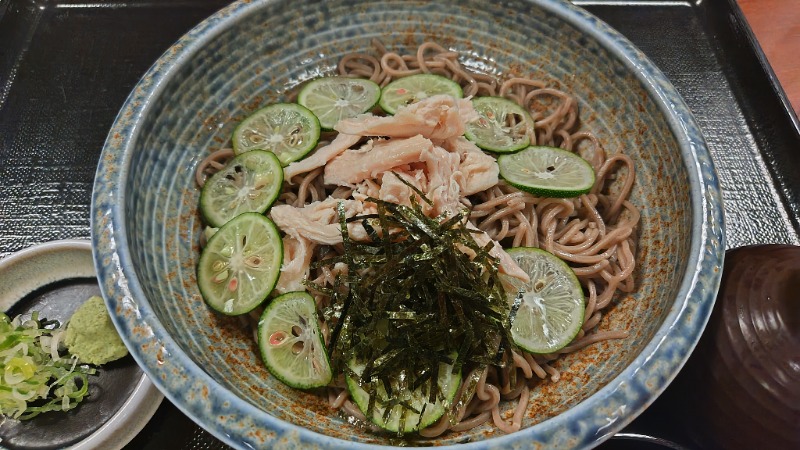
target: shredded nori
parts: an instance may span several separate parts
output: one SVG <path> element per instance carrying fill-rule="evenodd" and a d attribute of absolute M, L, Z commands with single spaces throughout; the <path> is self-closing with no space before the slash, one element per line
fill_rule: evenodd
<path fill-rule="evenodd" d="M 334 373 L 348 373 L 370 396 L 367 416 L 374 412 L 378 386 L 383 386 L 391 398 L 392 380 L 403 380 L 403 385 L 412 390 L 423 387 L 431 403 L 438 399 L 447 401 L 437 384 L 440 364 L 453 364 L 453 373 L 469 368 L 507 364 L 514 345 L 510 335 L 510 306 L 498 276 L 498 260 L 489 254 L 491 243 L 484 247 L 479 246 L 466 226 L 467 210 L 450 218 L 431 218 L 427 216 L 413 196 L 410 207 L 371 198 L 366 200 L 376 204 L 379 213 L 346 218 L 343 203 L 338 206 L 344 251 L 341 256 L 325 259 L 316 266 L 345 262 L 349 269 L 347 275 L 340 275 L 332 289 L 309 285 L 332 296 L 331 305 L 323 312 L 326 319 L 335 321 L 329 346 Z M 361 222 L 370 238 L 366 243 L 350 240 L 347 223 Z M 358 361 L 366 366 L 360 377 L 346 366 L 351 360 Z M 407 409 L 412 406 L 391 399 L 384 407 L 392 406 L 393 402 Z"/>

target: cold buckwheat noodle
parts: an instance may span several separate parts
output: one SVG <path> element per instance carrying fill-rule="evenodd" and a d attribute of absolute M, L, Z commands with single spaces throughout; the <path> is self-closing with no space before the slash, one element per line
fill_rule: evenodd
<path fill-rule="evenodd" d="M 578 153 L 591 164 L 596 174 L 596 182 L 589 193 L 569 199 L 536 197 L 500 181 L 494 186 L 462 200 L 471 209 L 470 222 L 506 247 L 540 247 L 560 257 L 572 267 L 584 288 L 587 299 L 583 327 L 573 341 L 556 353 L 544 355 L 522 352 L 513 354 L 513 364 L 503 367 L 491 366 L 464 371 L 464 379 L 454 401 L 461 407 L 418 433 L 425 437 L 435 437 L 449 430 L 462 431 L 490 422 L 500 430 L 511 433 L 520 429 L 533 387 L 543 380 L 559 381 L 560 375 L 553 362 L 561 356 L 600 341 L 627 337 L 627 330 L 600 331 L 596 329 L 616 292 L 630 293 L 634 288 L 636 232 L 640 216 L 636 207 L 628 200 L 634 181 L 634 167 L 632 159 L 619 151 L 609 156 L 591 131 L 581 129 L 576 98 L 539 80 L 515 77 L 505 79 L 468 70 L 459 61 L 459 54 L 432 42 L 425 42 L 412 53 L 404 54 L 389 51 L 379 42 L 374 42 L 375 53 L 350 53 L 340 60 L 337 70 L 340 75 L 367 78 L 383 86 L 395 79 L 419 73 L 431 73 L 448 77 L 461 85 L 465 96 L 501 96 L 513 100 L 530 112 L 535 124 L 531 134 L 532 145 L 556 146 Z M 330 187 L 323 184 L 322 167 L 286 181 L 278 203 L 299 207 L 326 198 L 350 198 L 353 190 L 343 187 Z M 330 406 L 371 425 L 350 398 L 343 380 L 340 376 L 327 388 Z M 220 169 L 234 155 L 230 149 L 222 149 L 210 155 L 199 165 L 196 174 L 200 187 L 208 175 Z M 338 273 L 347 271 L 342 263 L 313 270 L 309 278 L 318 285 L 332 286 Z M 319 259 L 343 251 L 339 246 L 317 246 L 313 259 Z M 314 293 L 319 309 L 326 307 L 330 299 L 323 294 Z M 471 382 L 476 384 L 472 398 L 460 398 Z M 328 344 L 330 325 L 321 322 L 321 329 Z M 250 318 L 258 319 L 258 312 L 252 312 Z M 330 143 L 321 141 L 318 148 Z"/>

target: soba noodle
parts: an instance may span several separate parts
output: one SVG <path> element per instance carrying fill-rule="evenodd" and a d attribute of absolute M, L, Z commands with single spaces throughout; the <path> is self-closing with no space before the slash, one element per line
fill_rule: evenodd
<path fill-rule="evenodd" d="M 505 433 L 520 430 L 531 390 L 539 380 L 559 381 L 560 373 L 551 363 L 563 355 L 604 340 L 626 338 L 627 331 L 595 331 L 617 291 L 630 292 L 634 289 L 635 247 L 639 212 L 628 199 L 634 182 L 634 166 L 631 158 L 621 153 L 607 155 L 597 138 L 589 131 L 580 129 L 577 100 L 570 94 L 548 86 L 544 81 L 516 77 L 500 80 L 494 76 L 472 72 L 459 63 L 459 54 L 432 42 L 425 42 L 409 55 L 390 52 L 380 42 L 374 42 L 375 54 L 353 53 L 341 58 L 337 68 L 340 75 L 367 78 L 383 86 L 397 78 L 420 73 L 440 74 L 462 85 L 465 96 L 501 96 L 511 99 L 530 111 L 536 127 L 530 131 L 532 143 L 563 148 L 578 153 L 590 163 L 596 172 L 596 182 L 590 192 L 575 198 L 565 199 L 535 197 L 503 182 L 467 198 L 472 223 L 506 247 L 527 246 L 543 248 L 564 260 L 573 268 L 587 294 L 584 324 L 574 340 L 556 353 L 547 355 L 514 353 L 511 367 L 482 367 L 467 373 L 454 401 L 459 407 L 419 433 L 425 437 L 433 437 L 449 431 L 462 431 L 490 422 Z M 320 168 L 286 181 L 278 202 L 298 207 L 329 197 L 348 198 L 352 192 L 350 188 L 325 186 Z M 340 378 L 327 388 L 330 406 L 366 423 L 366 418 L 350 399 Z M 211 154 L 197 167 L 197 182 L 201 186 L 209 173 L 219 170 L 233 154 L 229 148 Z M 317 285 L 332 286 L 338 273 L 346 272 L 347 266 L 338 265 L 312 270 L 311 281 Z M 314 259 L 324 258 L 343 251 L 338 247 L 318 246 Z M 328 306 L 329 298 L 321 293 L 314 292 L 319 309 Z M 321 329 L 328 344 L 330 325 L 322 322 Z M 505 421 L 502 409 L 512 410 L 510 421 Z"/>

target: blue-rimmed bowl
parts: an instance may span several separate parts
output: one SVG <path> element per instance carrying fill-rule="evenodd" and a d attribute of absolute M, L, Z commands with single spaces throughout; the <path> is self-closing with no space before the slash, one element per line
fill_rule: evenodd
<path fill-rule="evenodd" d="M 637 181 L 631 198 L 642 212 L 637 253 L 637 291 L 616 301 L 600 325 L 600 329 L 629 329 L 630 338 L 595 345 L 559 360 L 562 378 L 558 383 L 544 383 L 535 389 L 520 432 L 506 435 L 486 425 L 461 433 L 450 433 L 427 443 L 439 445 L 460 444 L 464 448 L 592 447 L 623 427 L 652 402 L 676 374 L 694 346 L 708 318 L 719 283 L 724 247 L 722 201 L 712 162 L 698 128 L 683 101 L 661 72 L 623 37 L 581 9 L 559 0 L 508 0 L 498 3 L 474 1 L 264 1 L 237 1 L 197 26 L 165 53 L 146 74 L 128 98 L 110 132 L 97 170 L 92 211 L 95 262 L 106 300 L 117 325 L 135 358 L 169 399 L 194 420 L 227 443 L 240 448 L 373 448 L 393 442 L 351 425 L 327 406 L 327 399 L 286 387 L 270 376 L 260 361 L 253 340 L 237 319 L 219 316 L 206 307 L 196 286 L 195 271 L 201 222 L 197 208 L 199 193 L 192 174 L 201 158 L 226 143 L 236 123 L 259 106 L 285 98 L 298 83 L 331 72 L 343 53 L 369 50 L 371 38 L 380 38 L 389 48 L 407 48 L 430 38 L 463 53 L 466 65 L 492 72 L 539 77 L 579 96 L 583 126 L 595 132 L 608 152 L 624 151 L 635 160 Z"/>

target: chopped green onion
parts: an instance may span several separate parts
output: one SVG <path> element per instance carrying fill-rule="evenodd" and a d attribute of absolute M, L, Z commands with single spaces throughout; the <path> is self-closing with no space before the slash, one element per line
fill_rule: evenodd
<path fill-rule="evenodd" d="M 65 411 L 75 408 L 88 394 L 88 376 L 96 373 L 95 369 L 85 365 L 79 365 L 76 357 L 61 356 L 59 345 L 64 331 L 56 321 L 39 320 L 38 313 L 34 312 L 29 320 L 22 321 L 19 316 L 12 320 L 6 314 L 0 313 L 0 414 L 16 419 L 24 420 L 32 418 L 43 412 L 52 411 Z"/>

